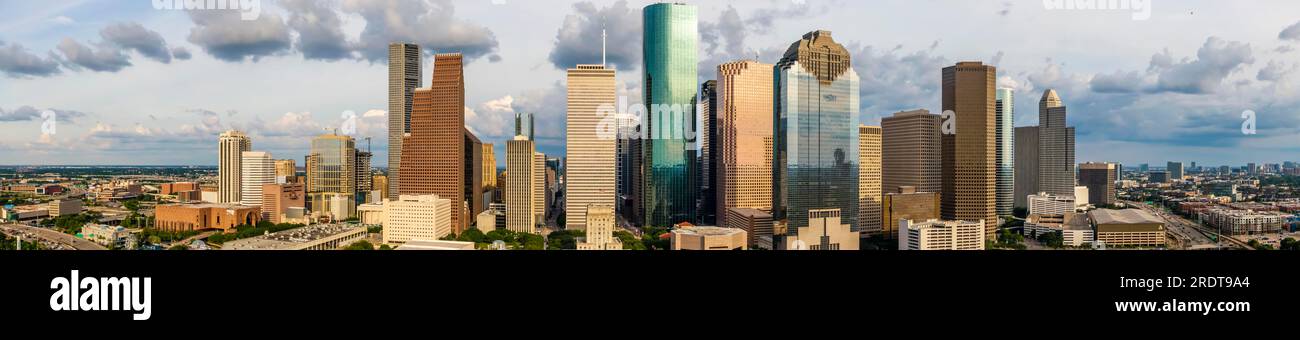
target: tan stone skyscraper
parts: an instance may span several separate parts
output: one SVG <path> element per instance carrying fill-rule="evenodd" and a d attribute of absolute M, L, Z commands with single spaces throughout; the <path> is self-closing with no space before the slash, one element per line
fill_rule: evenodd
<path fill-rule="evenodd" d="M 944 219 L 974 222 L 984 221 L 989 235 L 994 237 L 997 226 L 996 205 L 996 119 L 995 100 L 996 68 L 977 62 L 962 62 L 943 69 L 943 86 L 942 102 L 943 110 L 955 112 L 954 131 L 941 129 L 943 145 L 942 150 L 943 187 L 941 194 L 941 214 Z"/>
<path fill-rule="evenodd" d="M 495 151 L 494 144 L 490 143 L 484 143 L 482 146 L 482 181 L 484 192 L 491 188 L 497 188 L 498 185 L 497 180 L 497 162 L 495 156 Z"/>
<path fill-rule="evenodd" d="M 774 78 L 773 65 L 752 61 L 738 61 L 720 65 L 718 69 L 716 115 L 716 121 L 710 123 L 716 126 L 717 136 L 716 142 L 717 158 L 716 199 L 718 211 L 724 212 L 731 208 L 746 208 L 759 210 L 770 213 L 772 209 L 773 119 L 774 98 L 773 91 Z M 717 217 L 719 226 L 726 226 L 727 213 L 719 213 Z"/>
<path fill-rule="evenodd" d="M 242 199 L 242 152 L 251 151 L 251 141 L 243 132 L 232 130 L 219 135 L 219 159 L 218 170 L 219 181 L 218 186 L 220 203 L 239 203 Z"/>
<path fill-rule="evenodd" d="M 883 193 L 898 193 L 901 187 L 913 187 L 916 191 L 936 193 L 940 192 L 942 185 L 940 122 L 940 115 L 931 114 L 928 110 L 916 110 L 896 113 L 882 119 L 882 151 Z"/>
<path fill-rule="evenodd" d="M 297 173 L 296 161 L 292 159 L 275 160 L 275 178 L 287 178 L 291 182 L 295 180 Z"/>
<path fill-rule="evenodd" d="M 616 203 L 617 170 L 616 165 L 616 128 L 613 124 L 616 104 L 616 70 L 600 65 L 579 65 L 567 72 L 567 123 L 566 146 L 568 161 L 565 174 L 566 194 L 565 211 L 567 215 L 565 230 L 586 230 L 588 206 L 614 207 Z M 603 105 L 606 111 L 599 111 Z"/>
<path fill-rule="evenodd" d="M 435 56 L 431 88 L 415 90 L 409 129 L 403 141 L 402 151 L 398 178 L 389 178 L 390 183 L 398 181 L 399 195 L 424 195 L 433 194 L 452 201 L 452 228 L 457 235 L 466 227 L 464 162 L 466 155 L 463 130 L 465 124 L 464 109 L 465 105 L 464 92 L 463 58 L 461 54 L 439 54 Z"/>
<path fill-rule="evenodd" d="M 534 189 L 535 182 L 534 167 L 535 143 L 522 136 L 517 136 L 512 140 L 507 142 L 507 175 L 505 179 L 504 201 L 506 205 L 506 229 L 517 232 L 533 233 L 537 224 L 536 215 L 537 210 L 535 197 L 536 193 Z"/>
<path fill-rule="evenodd" d="M 859 129 L 859 225 L 858 232 L 865 236 L 880 235 L 884 229 L 882 223 L 882 128 L 878 126 L 871 126 L 861 125 Z"/>
<path fill-rule="evenodd" d="M 390 193 L 386 199 L 397 199 L 399 188 L 399 176 L 404 134 L 409 131 L 411 118 L 414 92 L 422 84 L 421 59 L 421 51 L 418 45 L 406 43 L 391 43 L 389 47 L 389 82 L 388 86 L 389 102 L 389 140 L 388 153 L 389 187 L 383 191 Z"/>
<path fill-rule="evenodd" d="M 546 182 L 546 155 L 540 152 L 534 152 L 532 173 L 533 179 L 532 185 L 533 193 L 533 204 L 535 219 L 537 225 L 543 225 L 546 220 L 547 204 L 546 195 L 547 191 Z M 534 147 L 536 146 L 534 141 Z"/>

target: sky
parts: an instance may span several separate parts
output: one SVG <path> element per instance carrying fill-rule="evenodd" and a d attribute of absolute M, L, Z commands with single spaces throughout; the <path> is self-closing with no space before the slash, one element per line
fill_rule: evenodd
<path fill-rule="evenodd" d="M 633 104 L 641 101 L 641 9 L 652 0 L 260 0 L 257 11 L 157 9 L 153 0 L 0 0 L 0 165 L 215 165 L 218 134 L 231 128 L 249 132 L 255 150 L 271 152 L 278 159 L 303 159 L 313 136 L 342 128 L 350 114 L 356 118 L 358 146 L 375 151 L 374 165 L 387 164 L 387 44 L 396 41 L 416 42 L 428 53 L 460 52 L 466 56 L 466 125 L 486 143 L 501 145 L 513 135 L 513 112 L 536 112 L 539 147 L 547 155 L 564 156 L 565 70 L 578 64 L 600 64 L 602 26 L 608 33 L 608 62 L 618 69 L 619 94 Z M 1038 100 L 1046 89 L 1056 89 L 1069 109 L 1069 123 L 1077 128 L 1077 160 L 1161 164 L 1171 161 L 1234 165 L 1300 160 L 1300 1 L 1149 0 L 1149 9 L 1059 9 L 1053 3 L 1078 0 L 714 0 L 685 2 L 699 6 L 700 81 L 715 78 L 717 64 L 746 58 L 775 64 L 787 47 L 808 31 L 827 30 L 851 51 L 852 64 L 861 77 L 861 121 L 871 125 L 894 112 L 916 109 L 940 110 L 941 69 L 960 61 L 981 61 L 998 67 L 998 86 L 1015 90 L 1016 126 L 1036 126 Z"/>

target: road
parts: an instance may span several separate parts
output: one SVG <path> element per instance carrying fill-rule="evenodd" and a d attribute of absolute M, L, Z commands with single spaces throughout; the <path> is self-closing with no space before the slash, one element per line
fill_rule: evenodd
<path fill-rule="evenodd" d="M 185 239 L 178 242 L 174 242 L 166 246 L 168 248 L 178 245 L 189 245 L 195 240 L 205 239 L 219 232 L 217 231 L 208 231 Z"/>
<path fill-rule="evenodd" d="M 1158 216 L 1169 222 L 1171 227 L 1184 230 L 1176 233 L 1181 235 L 1192 236 L 1197 233 L 1201 234 L 1207 238 L 1212 238 L 1217 239 L 1221 243 L 1225 241 L 1229 244 L 1235 247 L 1248 250 L 1255 250 L 1246 243 L 1234 237 L 1222 235 L 1215 230 L 1177 215 L 1165 211 L 1165 209 L 1156 209 L 1143 203 L 1124 201 L 1127 205 L 1138 207 L 1143 210 Z M 1210 244 L 1214 244 L 1213 240 L 1208 240 Z M 1195 231 L 1195 233 L 1186 231 Z"/>
<path fill-rule="evenodd" d="M 14 224 L 0 226 L 6 234 L 11 234 L 20 233 L 26 238 L 34 237 L 41 240 L 66 246 L 76 250 L 108 250 L 108 248 L 87 240 L 48 229 L 27 226 Z"/>

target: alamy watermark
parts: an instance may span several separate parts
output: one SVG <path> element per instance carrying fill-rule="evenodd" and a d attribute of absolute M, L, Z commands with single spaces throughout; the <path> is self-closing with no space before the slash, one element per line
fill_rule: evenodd
<path fill-rule="evenodd" d="M 603 104 L 597 108 L 597 115 L 603 119 L 597 124 L 596 137 L 604 140 L 621 139 L 670 140 L 684 140 L 688 142 L 695 142 L 696 138 L 695 122 L 691 113 L 694 108 L 690 105 L 676 104 L 653 104 L 649 106 L 642 104 L 629 105 L 627 96 L 620 96 L 617 105 Z M 655 121 L 653 129 L 644 127 L 641 123 L 649 120 Z M 637 126 L 643 126 L 638 131 Z"/>
<path fill-rule="evenodd" d="M 1047 10 L 1119 10 L 1132 11 L 1132 19 L 1136 21 L 1144 21 L 1150 19 L 1152 14 L 1152 0 L 1043 0 L 1044 5 Z"/>
<path fill-rule="evenodd" d="M 183 10 L 187 11 L 200 10 L 228 10 L 239 11 L 242 20 L 247 21 L 251 21 L 256 20 L 260 17 L 262 10 L 261 0 L 151 0 L 155 10 L 175 10 L 179 11 Z"/>
<path fill-rule="evenodd" d="M 43 110 L 40 115 L 42 120 L 41 127 L 41 131 L 42 135 L 47 135 L 51 136 L 57 134 L 57 115 L 55 111 L 49 110 Z"/>
<path fill-rule="evenodd" d="M 1249 136 L 1257 134 L 1257 115 L 1255 111 L 1251 110 L 1247 110 L 1242 113 L 1241 117 L 1243 121 L 1241 128 L 1242 134 Z"/>

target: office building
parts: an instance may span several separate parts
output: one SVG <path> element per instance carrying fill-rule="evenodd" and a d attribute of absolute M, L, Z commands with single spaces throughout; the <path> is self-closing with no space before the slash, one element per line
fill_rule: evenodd
<path fill-rule="evenodd" d="M 464 161 L 467 156 L 464 146 L 465 106 L 465 87 L 462 54 L 436 54 L 430 88 L 414 90 L 410 127 L 403 142 L 398 183 L 399 195 L 436 195 L 445 199 L 453 200 L 451 219 L 454 232 L 458 233 L 467 225 L 466 216 Z"/>
<path fill-rule="evenodd" d="M 175 195 L 180 192 L 199 191 L 200 187 L 198 183 L 192 182 L 177 182 L 173 183 L 165 183 L 160 186 L 159 195 Z"/>
<path fill-rule="evenodd" d="M 1015 208 L 1028 208 L 1028 196 L 1038 193 L 1039 147 L 1040 138 L 1039 127 L 1035 126 L 1015 128 L 1014 185 L 1013 204 Z"/>
<path fill-rule="evenodd" d="M 774 223 L 771 214 L 760 210 L 749 208 L 729 208 L 726 212 L 726 225 L 721 226 L 727 228 L 731 228 L 744 230 L 748 238 L 748 246 L 752 249 L 765 249 L 770 250 L 774 249 L 773 245 L 774 231 Z"/>
<path fill-rule="evenodd" d="M 700 156 L 701 160 L 700 179 L 701 209 L 698 213 L 700 222 L 707 224 L 711 223 L 722 224 L 720 220 L 725 217 L 726 208 L 722 208 L 718 203 L 718 197 L 720 157 L 721 140 L 719 134 L 719 107 L 718 80 L 707 80 L 700 88 L 700 114 L 702 125 L 700 129 L 701 141 Z M 771 79 L 769 71 L 769 80 L 766 87 L 770 98 Z M 769 99 L 768 115 L 770 118 L 771 106 Z M 770 72 L 771 65 L 767 65 Z"/>
<path fill-rule="evenodd" d="M 263 185 L 275 183 L 275 165 L 274 160 L 269 153 L 263 152 L 243 152 L 241 162 L 242 173 L 241 176 L 241 204 L 247 206 L 262 206 L 263 192 Z"/>
<path fill-rule="evenodd" d="M 314 217 L 326 217 L 338 221 L 354 217 L 356 202 L 356 152 L 354 139 L 348 136 L 333 134 L 327 134 L 313 138 L 311 153 L 308 159 L 307 183 L 306 190 L 308 194 L 310 205 L 309 209 Z"/>
<path fill-rule="evenodd" d="M 1185 178 L 1184 163 L 1180 162 L 1168 162 L 1166 170 L 1169 172 L 1169 177 L 1172 181 L 1177 182 L 1181 181 Z"/>
<path fill-rule="evenodd" d="M 917 192 L 913 187 L 905 186 L 899 192 L 885 194 L 883 198 L 882 211 L 882 222 L 884 227 L 879 235 L 887 239 L 897 238 L 901 220 L 925 221 L 940 219 L 940 194 L 936 192 Z"/>
<path fill-rule="evenodd" d="M 617 177 L 616 170 L 616 132 L 601 128 L 601 124 L 612 112 L 617 100 L 615 70 L 601 65 L 579 65 L 567 71 L 567 120 L 566 147 L 568 160 L 565 171 L 565 203 L 566 221 L 565 230 L 587 230 L 587 210 L 589 206 L 610 207 L 612 212 L 617 203 L 616 194 Z"/>
<path fill-rule="evenodd" d="M 1054 195 L 1046 193 L 1040 193 L 1035 195 L 1031 195 L 1027 198 L 1029 203 L 1028 210 L 1028 215 L 1063 215 L 1067 213 L 1074 213 L 1078 206 L 1074 195 Z"/>
<path fill-rule="evenodd" d="M 287 217 L 290 213 L 290 209 L 297 208 L 301 209 L 306 207 L 305 204 L 306 199 L 305 188 L 304 184 L 292 183 L 288 183 L 280 184 L 273 183 L 269 184 L 264 184 L 260 190 L 263 196 L 261 203 L 261 207 L 263 215 L 263 219 L 277 224 L 289 222 Z"/>
<path fill-rule="evenodd" d="M 356 186 L 356 197 L 359 203 L 367 203 L 373 201 L 381 201 L 369 196 L 374 189 L 373 182 L 373 174 L 371 164 L 373 156 L 372 152 L 360 151 L 355 152 L 356 159 L 354 162 L 355 178 L 354 182 Z"/>
<path fill-rule="evenodd" d="M 859 203 L 859 227 L 855 231 L 859 232 L 864 236 L 880 235 L 883 231 L 882 214 L 882 173 L 881 164 L 882 142 L 881 138 L 882 131 L 881 127 L 863 125 L 859 127 Z"/>
<path fill-rule="evenodd" d="M 219 203 L 239 203 L 242 198 L 241 188 L 242 184 L 242 152 L 251 151 L 251 141 L 243 132 L 232 130 L 221 134 L 219 138 L 219 164 L 218 169 Z"/>
<path fill-rule="evenodd" d="M 577 244 L 577 250 L 622 250 L 623 246 L 620 240 L 613 235 L 616 228 L 615 208 L 611 205 L 599 205 L 593 204 L 584 209 L 588 212 L 584 215 L 587 221 L 584 224 L 586 229 L 586 235 L 585 239 Z"/>
<path fill-rule="evenodd" d="M 63 216 L 74 216 L 82 213 L 84 206 L 83 200 L 78 199 L 56 199 L 48 202 L 48 217 L 55 218 Z"/>
<path fill-rule="evenodd" d="M 1116 204 L 1116 183 L 1118 180 L 1118 165 L 1114 163 L 1090 163 L 1079 164 L 1079 184 L 1087 187 L 1089 195 L 1088 202 L 1098 206 L 1109 206 Z"/>
<path fill-rule="evenodd" d="M 808 228 L 811 211 L 838 210 L 834 219 L 856 231 L 858 227 L 858 163 L 859 77 L 852 67 L 850 55 L 843 45 L 836 43 L 830 31 L 814 31 L 804 35 L 802 39 L 792 44 L 776 67 L 776 122 L 775 126 L 773 212 L 776 218 L 786 220 L 791 238 L 813 241 L 796 234 Z M 829 247 L 825 242 L 813 242 L 808 246 Z M 835 229 L 817 227 L 815 233 Z M 850 244 L 844 243 L 840 249 L 848 248 Z M 855 240 L 851 247 L 857 249 Z"/>
<path fill-rule="evenodd" d="M 1075 128 L 1067 126 L 1067 108 L 1055 90 L 1049 89 L 1044 94 L 1040 102 L 1039 127 L 1039 160 L 1038 191 L 1056 195 L 1073 195 L 1073 189 L 1076 185 L 1075 156 Z"/>
<path fill-rule="evenodd" d="M 384 202 L 383 243 L 390 245 L 400 245 L 410 241 L 419 240 L 438 240 L 452 234 L 451 215 L 455 210 L 452 209 L 452 200 L 443 199 L 435 195 L 402 195 L 396 200 L 392 200 Z"/>
<path fill-rule="evenodd" d="M 1150 171 L 1148 174 L 1148 182 L 1153 183 L 1169 183 L 1171 177 L 1170 172 L 1166 171 Z"/>
<path fill-rule="evenodd" d="M 527 139 L 535 141 L 535 114 L 519 112 L 515 114 L 515 136 L 525 136 Z"/>
<path fill-rule="evenodd" d="M 643 76 L 644 102 L 650 110 L 642 123 L 646 138 L 641 139 L 642 163 L 642 190 L 640 200 L 643 208 L 641 225 L 662 227 L 681 222 L 696 221 L 696 188 L 693 184 L 696 160 L 695 132 L 699 42 L 697 6 L 680 3 L 658 3 L 646 6 L 643 11 Z"/>
<path fill-rule="evenodd" d="M 1100 209 L 1092 211 L 1088 215 L 1093 223 L 1097 242 L 1103 243 L 1108 247 L 1163 247 L 1166 243 L 1166 237 L 1165 221 L 1145 211 L 1138 209 L 1116 210 Z"/>
<path fill-rule="evenodd" d="M 534 175 L 539 170 L 534 162 L 535 148 L 534 142 L 521 135 L 507 142 L 507 165 L 505 183 L 506 229 L 517 232 L 533 233 L 538 222 L 537 218 L 538 204 L 535 198 L 538 192 L 534 188 L 539 186 Z"/>
<path fill-rule="evenodd" d="M 296 180 L 297 174 L 297 164 L 295 160 L 291 159 L 284 159 L 280 160 L 275 160 L 275 177 L 278 182 L 292 182 Z"/>
<path fill-rule="evenodd" d="M 917 191 L 938 193 L 941 189 L 941 153 L 940 116 L 932 114 L 927 110 L 897 112 L 891 116 L 882 118 L 882 192 L 898 192 L 901 187 L 914 187 Z"/>
<path fill-rule="evenodd" d="M 486 195 L 484 197 L 484 178 L 483 145 L 479 138 L 467 129 L 463 129 L 465 157 L 463 165 L 464 187 L 464 193 L 463 200 L 469 209 L 464 216 L 465 223 L 463 228 L 456 230 L 458 234 L 469 228 L 474 222 L 473 218 L 483 211 L 487 209 Z"/>
<path fill-rule="evenodd" d="M 1085 245 L 1094 243 L 1095 233 L 1087 215 L 1083 214 L 1068 213 L 1063 215 L 1028 215 L 1023 227 L 1023 235 L 1028 238 L 1035 238 L 1048 233 L 1057 233 L 1061 235 L 1063 240 L 1063 245 L 1073 247 L 1081 247 Z"/>
<path fill-rule="evenodd" d="M 379 192 L 378 200 L 374 200 L 377 202 L 381 202 L 383 200 L 389 199 L 389 190 L 390 188 L 389 183 L 388 176 L 384 175 L 374 175 L 372 178 L 374 190 Z"/>
<path fill-rule="evenodd" d="M 955 131 L 945 132 L 942 137 L 942 155 L 943 187 L 941 193 L 941 214 L 944 220 L 983 221 L 989 236 L 995 234 L 998 221 L 996 207 L 996 99 L 995 86 L 997 75 L 996 68 L 977 62 L 961 62 L 954 66 L 944 68 L 942 74 L 942 110 L 959 113 L 953 118 Z"/>
<path fill-rule="evenodd" d="M 407 43 L 391 43 L 389 47 L 388 104 L 388 186 L 386 199 L 396 199 L 400 190 L 400 172 L 403 155 L 402 151 L 405 134 L 410 131 L 412 114 L 414 93 L 423 83 L 421 70 L 422 64 L 421 50 L 418 45 Z"/>
<path fill-rule="evenodd" d="M 673 229 L 671 233 L 671 250 L 721 251 L 738 250 L 748 250 L 748 238 L 745 231 L 740 229 L 702 226 L 690 226 Z"/>
<path fill-rule="evenodd" d="M 713 120 L 710 125 L 716 132 L 716 138 L 713 142 L 714 188 L 716 206 L 722 213 L 731 208 L 749 208 L 770 212 L 772 208 L 773 99 L 773 65 L 750 61 L 737 61 L 718 66 L 716 86 L 712 89 L 716 98 L 711 103 Z M 729 214 L 724 213 L 717 216 L 718 225 L 727 226 Z"/>
<path fill-rule="evenodd" d="M 929 220 L 923 222 L 907 220 L 900 221 L 899 250 L 911 250 L 932 251 L 936 250 L 955 251 L 972 251 L 985 250 L 986 228 L 983 222 L 951 221 Z"/>
<path fill-rule="evenodd" d="M 535 152 L 533 160 L 533 178 L 532 187 L 534 191 L 533 197 L 534 201 L 533 205 L 536 224 L 539 226 L 545 225 L 551 201 L 548 197 L 548 188 L 546 184 L 546 155 L 540 152 Z"/>
<path fill-rule="evenodd" d="M 859 250 L 860 234 L 851 230 L 851 225 L 842 223 L 841 212 L 837 209 L 809 210 L 807 224 L 799 227 L 797 231 L 787 231 L 787 235 L 783 245 L 783 250 Z"/>
<path fill-rule="evenodd" d="M 996 143 L 997 189 L 997 201 L 996 208 L 998 216 L 1009 216 L 1013 215 L 1014 197 L 1015 161 L 1014 94 L 1012 89 L 1000 88 L 996 90 L 995 115 Z"/>
<path fill-rule="evenodd" d="M 493 190 L 498 187 L 497 176 L 498 165 L 497 164 L 494 144 L 490 143 L 484 143 L 482 146 L 482 188 L 485 193 Z M 492 202 L 486 202 L 490 204 Z"/>

